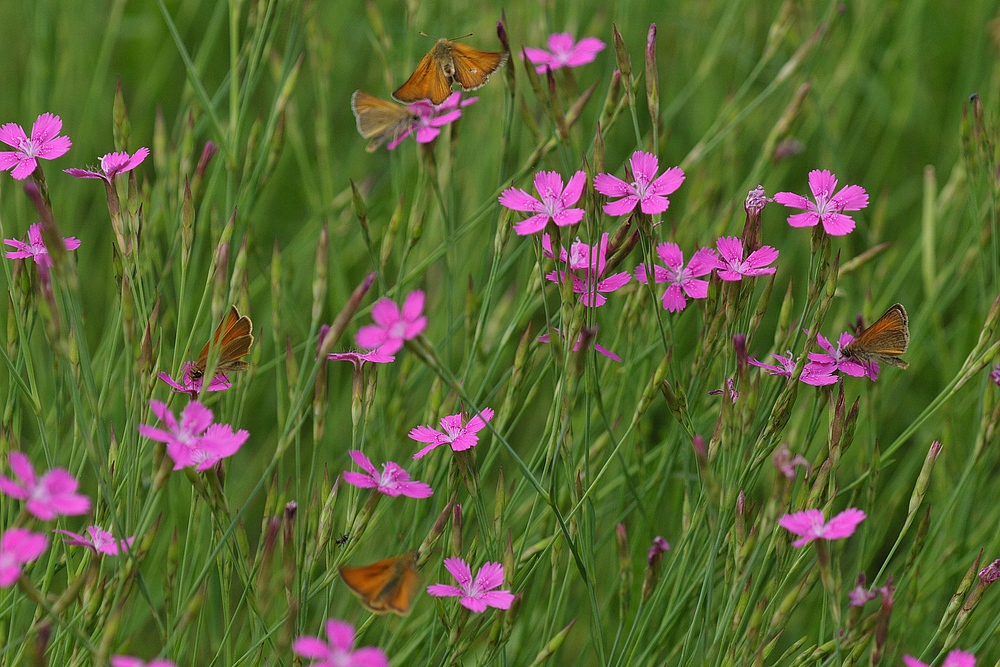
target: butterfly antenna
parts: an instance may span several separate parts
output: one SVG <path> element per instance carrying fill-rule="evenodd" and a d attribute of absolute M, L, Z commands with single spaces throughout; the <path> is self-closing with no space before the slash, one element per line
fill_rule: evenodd
<path fill-rule="evenodd" d="M 455 41 L 459 40 L 464 39 L 473 35 L 474 34 L 470 32 L 460 37 L 453 38 L 448 41 Z"/>

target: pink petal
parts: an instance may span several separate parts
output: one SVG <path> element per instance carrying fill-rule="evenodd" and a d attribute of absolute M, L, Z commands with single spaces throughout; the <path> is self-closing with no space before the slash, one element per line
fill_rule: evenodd
<path fill-rule="evenodd" d="M 460 600 L 460 604 L 475 613 L 483 613 L 487 608 L 487 604 L 479 597 L 475 597 L 464 595 Z"/>
<path fill-rule="evenodd" d="M 973 654 L 960 650 L 957 649 L 950 651 L 942 664 L 942 667 L 975 667 L 975 658 Z"/>
<path fill-rule="evenodd" d="M 836 177 L 829 170 L 814 170 L 809 172 L 808 179 L 810 189 L 816 199 L 829 198 L 835 190 L 837 183 Z"/>
<path fill-rule="evenodd" d="M 359 450 L 349 450 L 349 455 L 358 466 L 373 476 L 378 477 L 378 471 L 367 457 Z"/>
<path fill-rule="evenodd" d="M 80 240 L 74 237 L 67 237 L 63 239 L 66 251 L 71 251 L 79 248 L 81 244 Z"/>
<path fill-rule="evenodd" d="M 445 443 L 441 442 L 433 442 L 420 450 L 413 455 L 414 460 L 421 458 L 437 447 Z"/>
<path fill-rule="evenodd" d="M 500 590 L 502 591 L 488 591 L 479 596 L 479 599 L 488 606 L 504 610 L 509 609 L 515 598 L 513 594 L 508 591 Z"/>
<path fill-rule="evenodd" d="M 554 221 L 557 226 L 562 227 L 573 225 L 579 223 L 584 217 L 584 210 L 579 208 L 570 208 L 556 213 L 553 218 Z"/>
<path fill-rule="evenodd" d="M 20 160 L 16 167 L 11 172 L 12 177 L 17 180 L 22 180 L 31 175 L 37 166 L 37 161 L 33 158 L 25 158 Z"/>
<path fill-rule="evenodd" d="M 713 269 L 720 268 L 724 268 L 724 264 L 719 259 L 715 250 L 711 248 L 701 248 L 693 254 L 687 266 L 687 275 L 694 277 L 698 277 L 710 273 Z"/>
<path fill-rule="evenodd" d="M 444 559 L 443 563 L 445 568 L 456 580 L 461 587 L 467 589 L 473 580 L 470 566 L 463 559 L 452 557 Z"/>
<path fill-rule="evenodd" d="M 719 253 L 725 261 L 732 263 L 740 263 L 743 261 L 744 251 L 741 240 L 738 237 L 732 236 L 730 237 L 720 237 L 716 243 Z"/>
<path fill-rule="evenodd" d="M 604 356 L 617 362 L 621 364 L 621 358 L 609 349 L 604 347 L 600 345 L 595 342 L 594 347 L 595 351 L 596 351 Z"/>
<path fill-rule="evenodd" d="M 7 123 L 0 126 L 0 141 L 16 149 L 20 149 L 21 144 L 27 141 L 27 137 L 22 127 L 15 123 Z M 8 155 L 17 155 L 17 153 L 5 153 Z M 0 153 L 0 157 L 6 154 Z"/>
<path fill-rule="evenodd" d="M 5 171 L 10 169 L 19 163 L 21 158 L 21 153 L 10 151 L 0 152 L 0 171 Z"/>
<path fill-rule="evenodd" d="M 670 285 L 667 289 L 662 298 L 662 302 L 663 308 L 670 312 L 678 312 L 682 310 L 686 307 L 686 300 L 683 295 L 681 288 L 677 285 Z"/>
<path fill-rule="evenodd" d="M 502 565 L 497 562 L 486 562 L 480 569 L 475 578 L 475 587 L 482 591 L 486 591 L 497 587 L 503 584 L 504 570 Z"/>
<path fill-rule="evenodd" d="M 426 144 L 432 141 L 440 134 L 441 130 L 435 127 L 421 127 L 416 130 L 416 135 L 415 139 L 417 143 Z"/>
<path fill-rule="evenodd" d="M 679 270 L 683 264 L 683 254 L 678 245 L 674 243 L 665 242 L 657 245 L 656 250 L 657 254 L 666 265 L 675 271 Z"/>
<path fill-rule="evenodd" d="M 862 186 L 854 185 L 849 185 L 844 188 L 832 198 L 831 203 L 834 207 L 840 210 L 859 210 L 868 206 L 869 200 L 868 195 Z"/>
<path fill-rule="evenodd" d="M 790 192 L 779 192 L 774 195 L 773 199 L 775 202 L 791 208 L 806 209 L 815 208 L 810 200 L 800 195 Z"/>
<path fill-rule="evenodd" d="M 543 49 L 535 47 L 523 47 L 522 57 L 526 57 L 530 62 L 543 65 L 549 63 L 552 55 L 547 51 Z"/>
<path fill-rule="evenodd" d="M 47 112 L 38 116 L 32 127 L 31 136 L 33 141 L 41 143 L 47 142 L 57 136 L 61 130 L 62 126 L 62 122 L 60 118 L 52 113 Z"/>
<path fill-rule="evenodd" d="M 659 283 L 666 282 L 671 280 L 671 274 L 663 267 L 654 264 L 654 282 Z M 647 279 L 645 264 L 639 264 L 634 271 L 634 275 L 637 281 L 641 283 L 646 283 Z"/>
<path fill-rule="evenodd" d="M 416 441 L 429 443 L 434 442 L 438 442 L 446 437 L 444 433 L 425 425 L 414 427 L 408 434 L 410 438 Z"/>
<path fill-rule="evenodd" d="M 823 537 L 827 539 L 839 539 L 848 537 L 853 534 L 858 524 L 867 517 L 862 510 L 855 508 L 849 508 L 835 516 L 827 523 L 823 532 Z"/>
<path fill-rule="evenodd" d="M 325 629 L 330 645 L 343 651 L 350 651 L 354 643 L 354 627 L 348 623 L 334 619 L 329 619 L 325 624 Z"/>
<path fill-rule="evenodd" d="M 134 155 L 128 160 L 127 164 L 122 167 L 119 171 L 119 173 L 127 172 L 132 170 L 141 164 L 149 154 L 149 148 L 143 147 L 136 151 Z"/>
<path fill-rule="evenodd" d="M 798 535 L 807 535 L 814 534 L 815 529 L 824 524 L 824 519 L 822 511 L 817 509 L 810 509 L 791 514 L 787 514 L 781 517 L 778 522 L 780 526 L 784 527 L 791 532 Z"/>
<path fill-rule="evenodd" d="M 411 498 L 420 499 L 427 498 L 434 494 L 430 485 L 419 481 L 406 481 L 399 483 L 399 489 L 401 494 Z"/>
<path fill-rule="evenodd" d="M 594 187 L 600 193 L 610 197 L 616 197 L 628 195 L 632 190 L 628 183 L 610 174 L 600 173 L 594 177 Z"/>
<path fill-rule="evenodd" d="M 680 286 L 689 297 L 697 299 L 706 298 L 708 294 L 708 289 L 709 285 L 708 281 L 691 278 L 679 284 Z"/>
<path fill-rule="evenodd" d="M 583 171 L 577 171 L 572 176 L 566 186 L 560 198 L 560 206 L 564 208 L 569 207 L 576 203 L 582 195 L 584 187 L 586 183 L 586 173 Z"/>
<path fill-rule="evenodd" d="M 743 274 L 737 271 L 729 270 L 719 270 L 717 274 L 720 279 L 726 281 L 733 282 L 742 280 Z"/>
<path fill-rule="evenodd" d="M 650 184 L 654 179 L 658 170 L 658 158 L 651 153 L 640 151 L 635 151 L 630 158 L 630 162 L 635 179 L 637 183 L 641 183 Z"/>
<path fill-rule="evenodd" d="M 434 584 L 427 587 L 427 593 L 431 595 L 440 597 L 453 596 L 464 596 L 464 591 L 456 587 L 442 584 Z"/>
<path fill-rule="evenodd" d="M 557 172 L 553 171 L 540 171 L 535 175 L 534 184 L 536 191 L 543 202 L 550 202 L 559 199 L 563 191 L 563 184 L 561 175 Z"/>
<path fill-rule="evenodd" d="M 461 117 L 461 112 L 459 109 L 455 109 L 446 113 L 433 118 L 429 122 L 432 127 L 441 127 L 453 122 Z M 459 93 L 453 93 L 453 95 L 457 96 Z M 457 103 L 457 97 L 456 97 L 454 102 Z"/>
<path fill-rule="evenodd" d="M 669 206 L 669 200 L 665 197 L 658 195 L 650 195 L 648 194 L 641 199 L 641 209 L 644 214 L 649 215 L 655 215 L 666 211 Z"/>
<path fill-rule="evenodd" d="M 772 247 L 768 246 L 763 246 L 750 254 L 746 260 L 746 264 L 752 268 L 759 268 L 771 263 L 777 259 L 779 251 Z"/>
<path fill-rule="evenodd" d="M 490 421 L 494 415 L 494 411 L 489 408 L 484 408 L 481 413 L 472 417 L 466 425 L 465 430 L 470 433 L 476 433 L 485 428 L 485 423 Z"/>
<path fill-rule="evenodd" d="M 808 212 L 790 215 L 787 220 L 789 225 L 796 228 L 815 226 L 820 220 L 820 216 L 814 212 Z"/>
<path fill-rule="evenodd" d="M 849 216 L 838 213 L 828 213 L 823 216 L 823 226 L 826 232 L 832 236 L 841 236 L 850 233 L 855 227 L 855 221 Z"/>
<path fill-rule="evenodd" d="M 588 290 L 586 291 L 582 291 L 581 302 L 585 307 L 597 308 L 605 304 L 607 300 L 606 297 L 599 293 L 595 295 Z"/>
<path fill-rule="evenodd" d="M 549 219 L 548 214 L 543 213 L 529 217 L 523 221 L 514 225 L 513 228 L 516 234 L 523 236 L 534 234 L 544 229 Z"/>
<path fill-rule="evenodd" d="M 381 649 L 373 647 L 363 647 L 352 652 L 351 656 L 352 662 L 351 667 L 389 667 L 389 662 L 387 657 Z"/>
<path fill-rule="evenodd" d="M 521 189 L 511 188 L 505 189 L 498 199 L 500 204 L 509 209 L 524 212 L 538 212 L 542 210 L 541 202 Z"/>
<path fill-rule="evenodd" d="M 646 193 L 652 195 L 668 195 L 676 191 L 684 181 L 685 176 L 682 168 L 674 166 L 668 169 L 647 188 Z"/>
<path fill-rule="evenodd" d="M 317 660 L 321 660 L 328 656 L 329 652 L 329 647 L 327 643 L 316 637 L 308 636 L 297 638 L 292 645 L 292 650 L 297 654 L 306 658 Z"/>
<path fill-rule="evenodd" d="M 403 333 L 403 340 L 409 340 L 415 338 L 426 329 L 427 321 L 426 317 L 419 317 L 407 325 Z"/>
<path fill-rule="evenodd" d="M 16 451 L 11 451 L 8 455 L 8 462 L 13 473 L 25 486 L 34 486 L 36 479 L 33 467 L 28 456 L 22 452 Z"/>
<path fill-rule="evenodd" d="M 904 665 L 907 667 L 931 667 L 927 664 L 908 655 L 904 655 L 903 658 Z"/>
<path fill-rule="evenodd" d="M 387 328 L 400 321 L 401 318 L 399 309 L 393 301 L 383 296 L 373 304 L 371 312 L 372 320 L 381 327 Z"/>
<path fill-rule="evenodd" d="M 60 157 L 68 151 L 72 145 L 70 138 L 66 136 L 59 136 L 43 144 L 37 151 L 37 157 L 50 160 Z"/>
<path fill-rule="evenodd" d="M 563 32 L 559 33 L 554 33 L 549 36 L 547 43 L 549 50 L 556 54 L 569 52 L 574 47 L 574 39 L 571 33 Z"/>
<path fill-rule="evenodd" d="M 182 414 L 181 429 L 189 433 L 197 435 L 202 433 L 212 424 L 213 418 L 213 414 L 211 410 L 198 401 L 193 401 L 183 408 Z"/>
<path fill-rule="evenodd" d="M 622 216 L 631 212 L 639 202 L 638 197 L 634 195 L 629 195 L 617 201 L 605 204 L 603 208 L 606 214 L 613 216 Z"/>
<path fill-rule="evenodd" d="M 425 297 L 424 292 L 420 290 L 415 290 L 409 293 L 405 300 L 402 311 L 402 319 L 409 322 L 414 322 L 421 314 L 423 310 Z"/>
<path fill-rule="evenodd" d="M 614 274 L 599 282 L 597 288 L 599 292 L 613 292 L 627 284 L 631 279 L 631 274 L 627 272 L 619 272 L 621 273 Z"/>
<path fill-rule="evenodd" d="M 395 353 L 402 345 L 401 341 L 388 345 L 389 335 L 387 329 L 377 325 L 365 325 L 360 328 L 355 337 L 355 343 L 361 348 L 370 349 L 377 348 L 381 349 L 385 346 L 392 349 L 383 349 L 384 353 L 390 355 Z"/>
<path fill-rule="evenodd" d="M 567 66 L 574 67 L 591 62 L 594 60 L 597 53 L 605 48 L 604 42 L 595 37 L 588 37 L 582 39 L 575 45 L 571 54 L 566 63 Z"/>
<path fill-rule="evenodd" d="M 478 443 L 478 436 L 468 433 L 463 433 L 453 439 L 450 444 L 453 451 L 465 451 L 477 445 Z"/>

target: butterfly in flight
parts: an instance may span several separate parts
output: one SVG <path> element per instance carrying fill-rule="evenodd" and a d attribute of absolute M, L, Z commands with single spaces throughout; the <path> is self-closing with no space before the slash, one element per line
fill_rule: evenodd
<path fill-rule="evenodd" d="M 494 52 L 482 51 L 459 42 L 442 38 L 438 40 L 432 48 L 420 61 L 408 80 L 393 93 L 393 98 L 401 102 L 408 103 L 426 99 L 435 105 L 441 104 L 452 92 L 452 85 L 457 82 L 465 91 L 474 90 L 484 85 L 495 70 L 505 64 L 508 56 L 507 52 Z"/>
<path fill-rule="evenodd" d="M 339 572 L 347 587 L 357 596 L 364 607 L 375 613 L 381 614 L 390 612 L 403 616 L 409 613 L 419 584 L 419 579 L 416 567 L 418 552 L 414 550 L 398 556 L 392 557 L 364 566 L 357 567 L 340 566 Z"/>

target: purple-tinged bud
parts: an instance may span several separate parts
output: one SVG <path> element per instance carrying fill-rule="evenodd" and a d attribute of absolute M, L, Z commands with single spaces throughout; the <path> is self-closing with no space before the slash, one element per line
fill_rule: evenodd
<path fill-rule="evenodd" d="M 997 559 L 981 570 L 978 575 L 980 579 L 981 583 L 988 585 L 1000 579 L 1000 559 Z"/>
<path fill-rule="evenodd" d="M 990 379 L 998 386 L 1000 386 L 1000 364 L 997 364 L 992 370 L 990 374 Z"/>
<path fill-rule="evenodd" d="M 740 377 L 744 376 L 747 364 L 748 353 L 746 343 L 746 334 L 738 333 L 733 336 L 732 340 L 737 362 L 737 372 Z"/>
<path fill-rule="evenodd" d="M 647 568 L 645 574 L 642 590 L 642 602 L 647 601 L 656 585 L 658 576 L 659 564 L 663 554 L 671 548 L 669 544 L 661 535 L 654 538 L 647 554 Z"/>
<path fill-rule="evenodd" d="M 766 205 L 771 199 L 766 196 L 766 191 L 759 184 L 755 189 L 750 190 L 745 200 L 746 219 L 742 236 L 742 241 L 747 253 L 751 253 L 759 249 L 762 245 L 762 234 L 761 213 Z"/>

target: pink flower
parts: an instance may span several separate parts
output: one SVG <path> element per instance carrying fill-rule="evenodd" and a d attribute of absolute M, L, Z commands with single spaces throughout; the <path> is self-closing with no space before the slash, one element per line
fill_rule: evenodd
<path fill-rule="evenodd" d="M 576 171 L 564 189 L 561 175 L 557 172 L 540 171 L 535 175 L 534 186 L 542 201 L 540 201 L 519 188 L 507 188 L 499 197 L 500 204 L 511 210 L 526 212 L 532 212 L 536 214 L 515 225 L 513 230 L 519 235 L 529 235 L 542 231 L 550 219 L 559 227 L 578 224 L 584 218 L 584 210 L 580 208 L 569 208 L 581 198 L 586 179 L 585 171 Z"/>
<path fill-rule="evenodd" d="M 166 452 L 175 461 L 174 471 L 194 465 L 198 471 L 206 470 L 222 458 L 230 456 L 240 449 L 249 437 L 249 433 L 245 429 L 234 433 L 228 424 L 212 424 L 213 414 L 211 410 L 196 400 L 191 402 L 183 409 L 180 424 L 166 405 L 154 399 L 150 401 L 151 411 L 168 426 L 166 431 L 143 424 L 139 424 L 139 433 L 143 436 L 166 444 Z"/>
<path fill-rule="evenodd" d="M 75 477 L 67 470 L 62 468 L 54 468 L 36 480 L 34 469 L 28 457 L 21 452 L 13 451 L 8 454 L 8 460 L 13 474 L 21 483 L 0 475 L 0 491 L 9 497 L 26 501 L 26 509 L 37 518 L 46 521 L 55 519 L 59 515 L 71 516 L 85 514 L 90 510 L 91 502 L 87 496 L 75 493 L 79 484 Z"/>
<path fill-rule="evenodd" d="M 6 253 L 6 257 L 10 259 L 23 259 L 32 258 L 38 264 L 47 267 L 51 266 L 52 262 L 47 249 L 43 241 L 41 231 L 41 223 L 35 223 L 29 227 L 27 243 L 16 239 L 4 239 L 4 243 L 17 249 Z M 74 237 L 66 237 L 62 240 L 67 250 L 76 250 L 81 244 L 80 240 Z"/>
<path fill-rule="evenodd" d="M 55 159 L 66 153 L 71 147 L 71 140 L 66 136 L 57 136 L 61 130 L 62 123 L 60 118 L 50 113 L 44 113 L 38 116 L 32 127 L 30 140 L 20 125 L 13 123 L 8 123 L 0 126 L 0 141 L 14 148 L 15 151 L 0 152 L 0 171 L 12 170 L 11 174 L 16 180 L 21 180 L 31 175 L 37 166 L 37 159 Z"/>
<path fill-rule="evenodd" d="M 24 528 L 11 528 L 0 536 L 0 587 L 10 587 L 20 575 L 22 566 L 27 563 L 39 557 L 45 550 L 47 546 L 47 537 Z"/>
<path fill-rule="evenodd" d="M 763 246 L 753 252 L 744 260 L 744 250 L 742 242 L 738 237 L 720 237 L 717 241 L 717 247 L 721 256 L 721 260 L 717 267 L 719 279 L 730 281 L 741 281 L 743 276 L 752 277 L 774 274 L 777 268 L 765 266 L 776 260 L 779 254 L 777 250 L 769 246 Z"/>
<path fill-rule="evenodd" d="M 324 627 L 330 641 L 326 642 L 317 637 L 309 636 L 298 637 L 293 643 L 292 648 L 297 655 L 317 662 L 311 663 L 312 667 L 388 667 L 388 658 L 382 650 L 374 647 L 366 647 L 353 650 L 354 642 L 354 629 L 351 624 L 334 619 L 328 619 Z"/>
<path fill-rule="evenodd" d="M 408 105 L 409 109 L 417 116 L 412 125 L 400 135 L 387 144 L 387 150 L 393 150 L 408 136 L 415 130 L 416 134 L 415 139 L 418 143 L 428 143 L 434 140 L 441 132 L 440 127 L 452 123 L 461 116 L 461 109 L 477 101 L 479 97 L 471 97 L 460 101 L 461 97 L 460 92 L 454 92 L 439 105 L 434 105 L 428 100 L 421 100 Z"/>
<path fill-rule="evenodd" d="M 491 607 L 508 610 L 514 599 L 514 595 L 505 590 L 493 591 L 503 583 L 504 569 L 500 563 L 486 562 L 478 572 L 474 581 L 469 564 L 459 558 L 447 558 L 443 561 L 445 567 L 458 582 L 459 587 L 440 584 L 428 585 L 427 592 L 431 595 L 442 597 L 449 596 L 458 596 L 462 605 L 473 612 L 480 613 Z"/>
<path fill-rule="evenodd" d="M 802 536 L 791 544 L 794 548 L 799 548 L 816 539 L 832 540 L 846 538 L 853 534 L 857 525 L 866 517 L 864 512 L 855 508 L 850 508 L 834 517 L 828 522 L 824 522 L 823 511 L 816 509 L 811 509 L 785 515 L 779 519 L 779 524 L 794 534 Z"/>
<path fill-rule="evenodd" d="M 621 363 L 621 358 L 613 352 L 597 343 L 595 339 L 592 339 L 595 351 L 612 360 Z M 572 349 L 573 352 L 578 352 L 583 340 L 583 332 L 578 335 L 577 340 Z M 537 340 L 542 343 L 547 343 L 551 341 L 549 334 L 546 333 L 539 336 Z M 558 328 L 554 329 L 559 332 Z"/>
<path fill-rule="evenodd" d="M 430 444 L 414 454 L 413 459 L 421 458 L 438 446 L 445 444 L 450 445 L 453 451 L 462 451 L 470 449 L 478 444 L 478 432 L 485 428 L 487 422 L 491 420 L 494 414 L 493 410 L 485 407 L 480 414 L 474 416 L 464 424 L 464 412 L 444 417 L 439 421 L 443 432 L 428 426 L 424 425 L 413 428 L 408 435 L 413 440 Z"/>
<path fill-rule="evenodd" d="M 130 537 L 117 541 L 110 532 L 104 530 L 98 526 L 94 525 L 86 528 L 87 536 L 60 529 L 52 531 L 63 534 L 71 538 L 63 541 L 72 546 L 80 546 L 92 549 L 93 551 L 108 555 L 116 556 L 130 548 L 135 538 Z"/>
<path fill-rule="evenodd" d="M 796 476 L 795 467 L 801 465 L 806 470 L 807 476 L 812 468 L 807 459 L 800 454 L 792 455 L 787 443 L 782 443 L 775 452 L 772 459 L 776 469 L 788 479 L 794 480 Z"/>
<path fill-rule="evenodd" d="M 1000 386 L 1000 364 L 996 364 L 990 373 L 990 379 L 998 386 Z"/>
<path fill-rule="evenodd" d="M 849 602 L 849 606 L 854 607 L 863 607 L 866 603 L 868 601 L 875 599 L 878 595 L 875 591 L 870 591 L 861 583 L 860 583 L 848 593 Z"/>
<path fill-rule="evenodd" d="M 178 667 L 174 662 L 162 659 L 154 659 L 148 663 L 138 658 L 130 656 L 119 655 L 110 657 L 110 663 L 111 667 Z"/>
<path fill-rule="evenodd" d="M 652 543 L 647 552 L 647 563 L 651 566 L 658 562 L 662 556 L 661 555 L 672 548 L 663 536 L 657 536 L 653 539 Z"/>
<path fill-rule="evenodd" d="M 100 172 L 76 168 L 65 169 L 64 172 L 78 178 L 100 179 L 110 184 L 115 175 L 130 171 L 140 165 L 149 154 L 149 149 L 144 147 L 138 150 L 131 156 L 126 152 L 120 152 L 108 153 L 100 158 Z"/>
<path fill-rule="evenodd" d="M 366 352 L 356 351 L 351 351 L 340 353 L 332 353 L 328 354 L 328 360 L 338 361 L 339 360 L 349 361 L 354 365 L 355 369 L 360 369 L 365 362 L 372 363 L 390 363 L 396 360 L 394 356 L 386 354 L 381 350 L 377 348 Z M 330 329 L 329 325 L 324 324 L 320 327 L 317 346 L 318 350 L 322 350 L 325 339 Z"/>
<path fill-rule="evenodd" d="M 771 355 L 779 362 L 779 366 L 769 365 L 752 358 L 748 359 L 749 364 L 764 369 L 767 374 L 775 376 L 791 377 L 797 362 L 793 356 L 791 351 L 788 351 L 786 356 L 775 354 Z"/>
<path fill-rule="evenodd" d="M 808 209 L 806 213 L 793 214 L 787 220 L 792 227 L 810 227 L 822 222 L 824 230 L 831 235 L 837 236 L 849 234 L 855 228 L 855 222 L 850 216 L 844 215 L 843 211 L 853 211 L 865 208 L 868 204 L 868 195 L 862 187 L 857 185 L 847 185 L 835 195 L 832 194 L 837 185 L 837 178 L 827 170 L 813 170 L 808 175 L 809 186 L 815 199 L 815 203 L 800 195 L 789 192 L 780 192 L 774 195 L 774 201 L 793 208 Z"/>
<path fill-rule="evenodd" d="M 804 366 L 800 381 L 815 386 L 822 386 L 835 383 L 837 379 L 835 373 L 838 371 L 853 377 L 860 377 L 867 375 L 873 381 L 877 380 L 879 368 L 877 363 L 864 364 L 843 355 L 843 349 L 855 338 L 850 334 L 845 332 L 840 335 L 836 349 L 822 334 L 817 334 L 817 343 L 826 353 L 809 353 L 808 357 L 810 361 Z"/>
<path fill-rule="evenodd" d="M 590 246 L 577 240 L 571 246 L 568 256 L 565 250 L 561 248 L 560 258 L 567 262 L 570 269 L 581 272 L 583 275 L 572 275 L 573 291 L 581 296 L 581 302 L 588 307 L 599 307 L 607 301 L 603 294 L 615 291 L 629 282 L 632 274 L 623 271 L 600 280 L 606 266 L 606 258 L 609 234 L 604 232 L 598 245 Z M 549 281 L 558 282 L 566 277 L 566 272 L 553 271 L 545 276 Z M 546 234 L 543 238 L 543 249 L 547 256 L 552 256 L 550 243 Z"/>
<path fill-rule="evenodd" d="M 416 289 L 406 297 L 402 310 L 389 298 L 380 298 L 372 307 L 372 318 L 375 324 L 362 326 L 356 336 L 355 341 L 359 347 L 367 349 L 378 348 L 379 352 L 385 355 L 392 355 L 400 349 L 405 341 L 415 338 L 426 328 L 427 320 L 422 314 L 424 303 L 424 292 Z"/>
<path fill-rule="evenodd" d="M 195 399 L 202 390 L 204 378 L 200 377 L 192 381 L 190 372 L 194 365 L 192 361 L 182 363 L 182 370 L 180 382 L 176 380 L 166 372 L 160 372 L 157 377 L 168 385 L 176 392 L 188 394 Z M 209 384 L 207 392 L 215 392 L 225 390 L 233 386 L 225 374 L 217 373 Z"/>
<path fill-rule="evenodd" d="M 571 33 L 552 33 L 548 39 L 548 45 L 549 51 L 535 47 L 524 47 L 522 57 L 537 65 L 536 72 L 543 73 L 547 67 L 553 70 L 563 67 L 576 67 L 593 61 L 597 53 L 605 48 L 605 42 L 595 37 L 586 37 L 575 43 Z"/>
<path fill-rule="evenodd" d="M 707 298 L 709 281 L 696 279 L 710 273 L 718 264 L 715 249 L 703 248 L 696 250 L 686 268 L 683 264 L 683 254 L 678 245 L 673 243 L 661 243 L 656 248 L 657 253 L 666 266 L 653 265 L 653 270 L 655 283 L 669 282 L 670 283 L 662 298 L 663 308 L 671 312 L 684 310 L 687 304 L 685 295 L 693 299 Z M 646 265 L 641 264 L 635 268 L 635 278 L 641 283 L 647 283 Z"/>
<path fill-rule="evenodd" d="M 631 170 L 634 175 L 635 181 L 628 183 L 612 175 L 603 173 L 595 175 L 594 186 L 597 191 L 607 196 L 622 198 L 604 205 L 604 210 L 608 215 L 619 216 L 629 214 L 639 203 L 642 213 L 649 215 L 661 213 L 669 207 L 668 195 L 676 191 L 684 181 L 684 171 L 679 167 L 670 167 L 659 178 L 655 178 L 658 170 L 658 159 L 655 155 L 641 151 L 635 151 L 630 159 Z"/>
<path fill-rule="evenodd" d="M 974 655 L 970 653 L 956 649 L 949 652 L 941 666 L 942 667 L 975 667 L 976 660 Z M 931 667 L 927 664 L 908 655 L 904 655 L 903 659 L 904 663 L 907 667 Z"/>
<path fill-rule="evenodd" d="M 350 450 L 349 454 L 358 466 L 365 470 L 367 474 L 350 471 L 344 471 L 344 477 L 345 481 L 360 488 L 375 488 L 382 494 L 395 497 L 401 495 L 413 498 L 426 498 L 432 495 L 432 488 L 426 483 L 410 480 L 410 475 L 404 469 L 394 462 L 390 461 L 383 464 L 383 469 L 380 474 L 372 463 L 360 450 Z"/>

